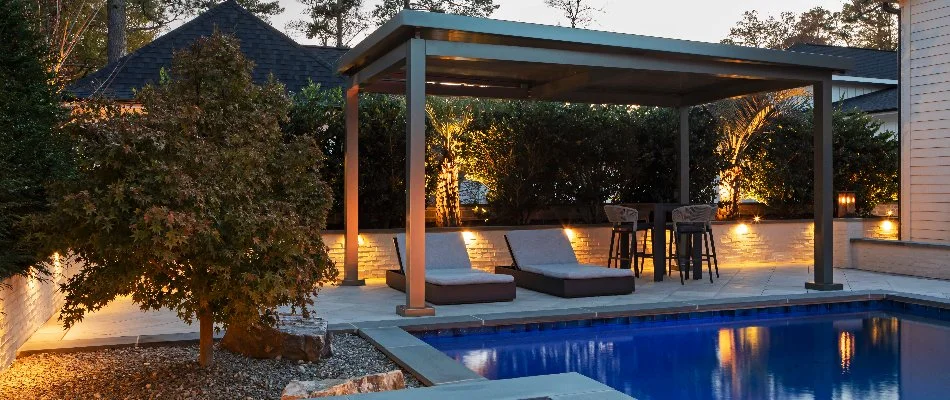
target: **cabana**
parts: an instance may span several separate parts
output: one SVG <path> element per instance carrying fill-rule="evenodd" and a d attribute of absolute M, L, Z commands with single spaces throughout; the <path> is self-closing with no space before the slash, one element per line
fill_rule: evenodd
<path fill-rule="evenodd" d="M 807 289 L 836 290 L 843 288 L 833 282 L 832 171 L 832 76 L 851 68 L 850 60 L 830 56 L 753 48 L 423 12 L 405 10 L 380 27 L 341 58 L 338 72 L 350 77 L 346 87 L 345 194 L 345 232 L 344 285 L 361 285 L 358 275 L 358 92 L 405 94 L 407 101 L 407 138 L 406 267 L 406 304 L 397 306 L 397 314 L 407 316 L 433 315 L 435 310 L 425 304 L 425 95 L 455 96 L 674 107 L 679 109 L 678 198 L 685 203 L 689 198 L 688 107 L 734 96 L 809 86 L 814 89 L 815 216 L 814 281 L 805 283 Z M 663 280 L 662 270 L 654 278 Z"/>

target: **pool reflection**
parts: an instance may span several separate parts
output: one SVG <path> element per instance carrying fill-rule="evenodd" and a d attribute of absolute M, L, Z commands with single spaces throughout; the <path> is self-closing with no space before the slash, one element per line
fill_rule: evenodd
<path fill-rule="evenodd" d="M 916 319 L 902 319 L 880 313 L 867 313 L 752 321 L 730 324 L 699 324 L 646 328 L 619 325 L 544 331 L 431 338 L 425 340 L 490 380 L 574 371 L 598 380 L 639 399 L 938 399 L 950 391 L 950 331 L 944 324 Z"/>

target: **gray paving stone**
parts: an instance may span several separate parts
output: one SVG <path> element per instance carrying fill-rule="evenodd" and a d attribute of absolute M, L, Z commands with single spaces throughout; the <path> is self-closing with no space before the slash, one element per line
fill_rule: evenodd
<path fill-rule="evenodd" d="M 460 400 L 477 399 L 510 400 L 532 399 L 548 397 L 561 400 L 600 399 L 633 399 L 598 382 L 577 373 L 558 374 L 493 381 L 488 380 L 424 388 L 336 397 L 330 399 L 365 400 Z M 566 397 L 571 395 L 578 396 L 600 395 L 602 397 Z"/>

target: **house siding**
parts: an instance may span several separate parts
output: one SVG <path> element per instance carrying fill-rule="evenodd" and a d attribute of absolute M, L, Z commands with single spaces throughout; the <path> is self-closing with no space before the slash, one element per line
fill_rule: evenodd
<path fill-rule="evenodd" d="M 901 78 L 903 83 L 901 93 L 902 147 L 901 201 L 902 239 L 912 241 L 950 243 L 950 0 L 904 0 L 902 4 L 902 65 Z"/>

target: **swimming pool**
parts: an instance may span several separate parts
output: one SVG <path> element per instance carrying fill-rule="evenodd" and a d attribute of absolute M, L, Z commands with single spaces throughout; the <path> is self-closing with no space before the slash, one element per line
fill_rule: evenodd
<path fill-rule="evenodd" d="M 636 317 L 592 321 L 502 326 L 489 328 L 446 330 L 416 334 L 424 341 L 490 380 L 568 372 L 580 373 L 639 399 L 950 399 L 950 327 L 944 311 L 921 312 L 921 307 L 910 309 L 885 300 L 844 304 Z"/>

